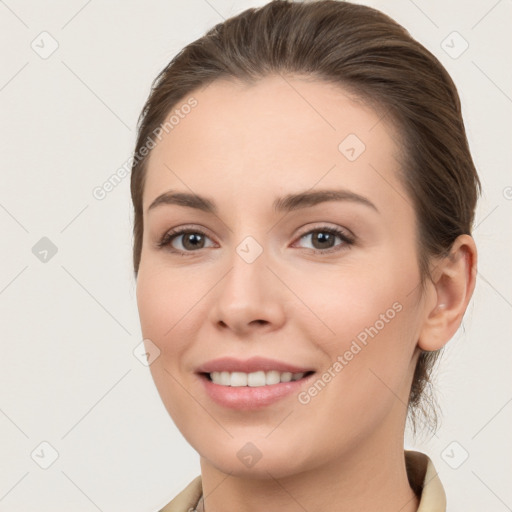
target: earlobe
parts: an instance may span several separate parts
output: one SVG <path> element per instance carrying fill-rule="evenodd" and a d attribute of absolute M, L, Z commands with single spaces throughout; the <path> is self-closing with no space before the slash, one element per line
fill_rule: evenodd
<path fill-rule="evenodd" d="M 431 301 L 425 312 L 425 318 L 418 341 L 419 348 L 426 351 L 435 351 L 440 349 L 453 337 L 460 325 L 474 290 L 476 280 L 477 254 L 476 246 L 472 237 L 468 235 L 460 235 L 453 244 L 449 254 L 438 262 L 433 272 L 433 280 L 431 292 L 435 300 Z"/>

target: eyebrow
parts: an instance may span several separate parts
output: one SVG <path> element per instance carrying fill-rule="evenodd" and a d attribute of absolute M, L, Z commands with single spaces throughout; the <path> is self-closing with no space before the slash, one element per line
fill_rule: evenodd
<path fill-rule="evenodd" d="M 276 199 L 273 204 L 273 210 L 276 212 L 287 212 L 295 210 L 314 206 L 321 203 L 331 201 L 348 201 L 364 205 L 378 212 L 377 207 L 367 198 L 351 191 L 344 189 L 327 189 L 323 190 L 308 191 L 286 195 L 286 196 Z M 147 212 L 161 205 L 177 205 L 197 209 L 208 213 L 217 214 L 218 210 L 213 200 L 209 198 L 190 193 L 167 191 L 156 198 L 148 207 Z"/>

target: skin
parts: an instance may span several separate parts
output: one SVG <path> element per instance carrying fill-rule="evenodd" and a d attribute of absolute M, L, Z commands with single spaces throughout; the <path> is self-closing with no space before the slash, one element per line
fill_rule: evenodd
<path fill-rule="evenodd" d="M 419 349 L 438 350 L 455 334 L 473 291 L 476 271 L 476 249 L 472 238 L 464 234 L 455 241 L 450 258 L 432 261 L 435 271 L 422 294 L 416 248 L 416 218 L 412 203 L 398 176 L 398 134 L 380 115 L 336 85 L 302 77 L 270 76 L 250 86 L 222 79 L 192 94 L 199 104 L 166 135 L 151 152 L 143 197 L 144 227 L 143 246 L 137 284 L 137 299 L 143 335 L 160 349 L 160 355 L 149 367 L 164 405 L 184 437 L 199 454 L 206 511 L 211 512 L 278 510 L 282 512 L 333 510 L 416 511 L 419 502 L 408 483 L 404 460 L 403 441 L 408 397 Z M 302 405 L 294 394 L 260 410 L 238 411 L 224 408 L 211 401 L 194 371 L 198 365 L 224 355 L 246 359 L 256 354 L 315 369 L 320 376 L 348 349 L 356 336 L 398 302 L 402 308 L 310 402 Z M 368 198 L 378 211 L 353 201 L 330 201 L 283 214 L 272 211 L 275 198 L 309 189 L 347 189 Z M 218 207 L 217 215 L 178 205 L 163 205 L 146 212 L 153 199 L 170 189 L 210 197 Z M 196 250 L 179 235 L 172 242 L 175 249 L 189 252 L 182 256 L 156 246 L 164 234 L 173 228 L 192 224 L 208 234 L 203 246 Z M 356 238 L 349 246 L 336 237 L 331 244 L 322 245 L 312 236 L 325 226 L 349 230 Z M 367 148 L 355 161 L 349 161 L 337 148 L 348 134 L 356 134 Z M 235 250 L 248 235 L 256 239 L 263 252 L 253 263 L 247 263 Z M 261 459 L 249 469 L 236 455 L 250 441 L 261 452 Z M 335 247 L 335 252 L 320 254 L 311 250 L 324 248 Z"/>

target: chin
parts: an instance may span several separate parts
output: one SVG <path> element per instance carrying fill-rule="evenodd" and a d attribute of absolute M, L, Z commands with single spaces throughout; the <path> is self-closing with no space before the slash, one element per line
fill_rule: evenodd
<path fill-rule="evenodd" d="M 201 451 L 201 465 L 205 464 L 213 466 L 222 473 L 237 477 L 258 479 L 283 478 L 301 472 L 307 466 L 306 461 L 297 458 L 297 450 L 290 445 L 285 449 L 280 442 L 280 447 L 269 446 L 258 449 L 255 443 L 246 442 L 240 443 L 231 439 L 230 444 L 224 443 L 219 443 L 219 450 L 212 453 L 211 450 Z"/>

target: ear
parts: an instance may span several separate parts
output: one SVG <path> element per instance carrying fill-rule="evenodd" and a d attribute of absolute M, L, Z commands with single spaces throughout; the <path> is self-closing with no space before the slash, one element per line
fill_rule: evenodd
<path fill-rule="evenodd" d="M 448 255 L 439 260 L 432 271 L 433 277 L 429 293 L 432 298 L 427 304 L 426 317 L 419 336 L 418 347 L 426 351 L 435 351 L 443 347 L 454 335 L 459 327 L 475 287 L 477 268 L 477 252 L 475 242 L 471 236 L 465 234 L 459 236 L 454 242 Z"/>

